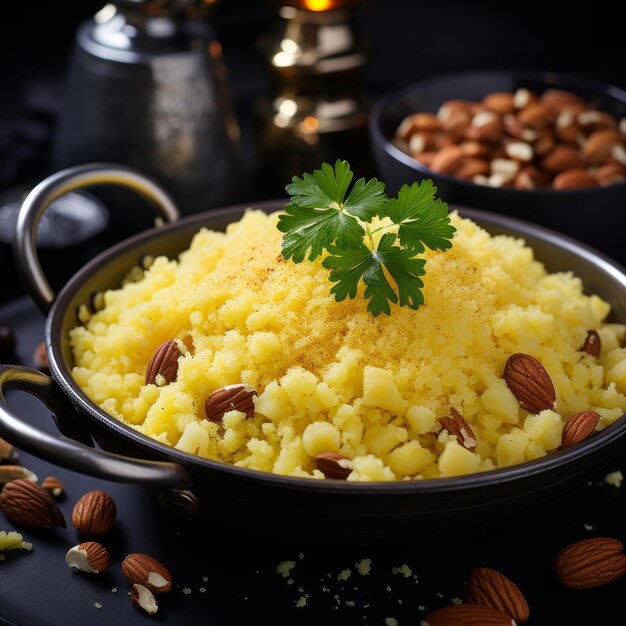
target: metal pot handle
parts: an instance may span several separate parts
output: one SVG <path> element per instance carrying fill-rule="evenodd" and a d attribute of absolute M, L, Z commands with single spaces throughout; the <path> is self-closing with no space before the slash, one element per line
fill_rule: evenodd
<path fill-rule="evenodd" d="M 162 491 L 160 498 L 163 509 L 193 517 L 197 510 L 197 498 L 187 489 L 192 481 L 185 467 L 175 463 L 135 459 L 93 448 L 67 438 L 54 436 L 30 425 L 16 415 L 5 399 L 5 389 L 16 389 L 30 393 L 40 400 L 60 419 L 65 415 L 74 413 L 74 407 L 52 378 L 36 370 L 22 366 L 0 365 L 0 435 L 15 446 L 33 455 L 74 471 L 117 482 L 137 484 Z"/>
<path fill-rule="evenodd" d="M 43 273 L 36 249 L 36 234 L 38 222 L 46 208 L 55 200 L 66 193 L 77 189 L 99 185 L 114 185 L 129 188 L 150 202 L 160 216 L 167 222 L 178 220 L 179 212 L 172 197 L 154 180 L 127 166 L 102 163 L 92 163 L 71 167 L 60 171 L 45 179 L 32 189 L 21 204 L 17 220 L 14 253 L 17 267 L 23 281 L 36 303 L 44 313 L 48 311 L 54 300 L 55 295 Z"/>

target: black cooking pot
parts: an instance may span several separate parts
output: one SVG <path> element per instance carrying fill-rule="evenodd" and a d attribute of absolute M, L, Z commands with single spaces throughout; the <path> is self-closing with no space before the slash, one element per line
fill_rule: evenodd
<path fill-rule="evenodd" d="M 176 210 L 170 198 L 156 184 L 131 169 L 114 166 L 90 165 L 67 169 L 42 182 L 24 201 L 19 220 L 15 254 L 33 298 L 48 313 L 45 337 L 52 378 L 32 369 L 15 366 L 0 366 L 0 435 L 16 446 L 58 465 L 110 480 L 138 484 L 157 491 L 164 509 L 202 515 L 212 520 L 253 526 L 256 531 L 271 529 L 282 534 L 356 540 L 396 539 L 422 531 L 478 523 L 513 513 L 561 492 L 615 451 L 626 431 L 626 415 L 577 446 L 514 467 L 461 477 L 382 483 L 365 483 L 285 477 L 227 465 L 177 450 L 144 436 L 109 415 L 86 396 L 71 375 L 73 363 L 68 331 L 78 324 L 77 309 L 88 304 L 94 293 L 119 286 L 123 276 L 147 254 L 174 257 L 187 248 L 194 234 L 202 225 L 219 231 L 242 215 L 245 206 L 235 206 L 195 215 L 134 236 L 98 256 L 77 273 L 55 298 L 41 270 L 33 242 L 37 220 L 52 200 L 68 190 L 100 183 L 125 185 L 136 190 L 152 202 L 166 220 L 176 220 Z M 549 271 L 571 270 L 583 280 L 587 293 L 596 293 L 613 305 L 613 320 L 626 320 L 626 274 L 616 263 L 582 244 L 548 230 L 518 220 L 476 210 L 459 210 L 493 234 L 506 233 L 524 238 Z M 9 388 L 22 389 L 38 396 L 52 411 L 65 432 L 82 433 L 86 428 L 102 449 L 97 449 L 68 437 L 55 437 L 33 428 L 7 404 L 3 391 Z M 273 202 L 255 206 L 267 211 L 280 209 L 283 203 Z"/>

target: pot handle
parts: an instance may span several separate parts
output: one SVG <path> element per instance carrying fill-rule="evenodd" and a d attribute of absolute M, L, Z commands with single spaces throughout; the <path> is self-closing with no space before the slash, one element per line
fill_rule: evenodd
<path fill-rule="evenodd" d="M 75 412 L 74 407 L 52 378 L 36 370 L 22 366 L 0 365 L 0 435 L 16 447 L 45 460 L 74 471 L 117 482 L 137 484 L 162 491 L 160 499 L 163 508 L 172 512 L 193 516 L 197 511 L 198 503 L 193 493 L 188 490 L 191 480 L 187 470 L 181 465 L 174 463 L 135 459 L 94 448 L 61 436 L 57 437 L 30 425 L 15 414 L 5 398 L 5 389 L 16 389 L 30 393 L 40 400 L 60 419 Z"/>
<path fill-rule="evenodd" d="M 167 222 L 176 221 L 180 214 L 173 199 L 156 181 L 127 166 L 102 163 L 91 163 L 64 169 L 46 178 L 32 189 L 21 204 L 17 219 L 14 252 L 17 267 L 23 282 L 41 310 L 46 314 L 54 301 L 55 295 L 43 273 L 36 249 L 36 234 L 38 222 L 46 208 L 55 200 L 68 192 L 87 187 L 99 185 L 114 185 L 129 188 L 150 202 L 160 216 Z"/>

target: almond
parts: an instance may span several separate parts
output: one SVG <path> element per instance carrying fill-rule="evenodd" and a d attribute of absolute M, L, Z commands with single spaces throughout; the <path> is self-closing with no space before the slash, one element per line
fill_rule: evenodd
<path fill-rule="evenodd" d="M 147 367 L 145 375 L 145 385 L 154 384 L 160 385 L 169 384 L 176 380 L 178 368 L 178 359 L 182 354 L 175 340 L 168 340 L 159 346 L 152 357 Z"/>
<path fill-rule="evenodd" d="M 425 166 L 429 168 L 437 153 L 438 152 L 432 151 L 427 151 L 412 155 L 415 160 Z"/>
<path fill-rule="evenodd" d="M 516 622 L 510 617 L 491 607 L 477 604 L 463 604 L 449 606 L 439 609 L 427 615 L 421 622 L 421 626 L 516 626 Z"/>
<path fill-rule="evenodd" d="M 585 352 L 590 355 L 594 357 L 598 357 L 601 352 L 601 340 L 599 335 L 597 331 L 593 330 L 589 330 L 586 337 L 584 342 L 580 350 Z"/>
<path fill-rule="evenodd" d="M 520 88 L 515 91 L 514 96 L 514 105 L 516 109 L 522 109 L 532 103 L 537 101 L 538 99 L 537 95 L 529 90 L 525 88 Z"/>
<path fill-rule="evenodd" d="M 256 390 L 249 385 L 241 384 L 235 384 L 222 387 L 216 390 L 209 395 L 205 403 L 205 410 L 207 419 L 214 421 L 220 421 L 226 412 L 236 410 L 245 413 L 248 418 L 253 417 L 255 408 L 254 402 L 254 398 L 257 394 Z"/>
<path fill-rule="evenodd" d="M 0 464 L 6 463 L 14 460 L 17 456 L 14 446 L 5 440 L 0 437 Z"/>
<path fill-rule="evenodd" d="M 450 137 L 454 141 L 461 141 L 465 131 L 471 120 L 470 114 L 464 110 L 458 110 L 452 112 L 446 120 L 442 124 L 443 129 Z"/>
<path fill-rule="evenodd" d="M 533 189 L 546 187 L 549 182 L 548 176 L 533 165 L 526 165 L 519 171 L 514 180 L 514 187 L 517 189 Z"/>
<path fill-rule="evenodd" d="M 452 174 L 460 167 L 465 157 L 463 152 L 460 147 L 454 145 L 450 145 L 438 151 L 430 163 L 430 169 L 434 172 L 446 174 Z"/>
<path fill-rule="evenodd" d="M 434 132 L 440 130 L 441 126 L 440 120 L 434 114 L 428 113 L 416 113 L 406 117 L 399 126 L 396 135 L 407 142 L 414 133 L 421 130 L 430 132 Z"/>
<path fill-rule="evenodd" d="M 488 110 L 490 110 L 501 115 L 512 113 L 515 111 L 514 94 L 510 92 L 491 92 L 482 99 L 482 102 Z"/>
<path fill-rule="evenodd" d="M 599 167 L 595 173 L 596 178 L 601 186 L 605 186 L 626 181 L 626 167 L 619 162 L 611 161 Z"/>
<path fill-rule="evenodd" d="M 623 544 L 616 539 L 599 537 L 578 542 L 568 546 L 559 552 L 554 561 L 554 569 L 558 581 L 562 586 L 572 589 L 586 589 L 601 586 L 613 582 L 626 573 L 626 555 L 622 554 Z"/>
<path fill-rule="evenodd" d="M 579 151 L 576 147 L 568 145 L 556 145 L 554 149 L 544 156 L 541 160 L 541 166 L 547 171 L 555 173 L 577 168 L 581 168 L 583 164 Z"/>
<path fill-rule="evenodd" d="M 110 564 L 110 556 L 106 548 L 97 542 L 85 542 L 71 548 L 66 554 L 65 560 L 67 565 L 82 572 L 94 574 L 100 573 L 106 570 Z"/>
<path fill-rule="evenodd" d="M 563 142 L 577 144 L 582 132 L 581 128 L 574 113 L 571 109 L 566 108 L 560 112 L 556 119 L 555 126 L 555 133 L 558 139 Z"/>
<path fill-rule="evenodd" d="M 469 576 L 465 591 L 465 602 L 469 604 L 475 604 L 489 606 L 511 617 L 519 624 L 525 622 L 529 616 L 529 608 L 526 600 L 516 585 L 504 575 L 493 569 L 485 567 L 473 569 Z"/>
<path fill-rule="evenodd" d="M 616 128 L 616 122 L 614 117 L 610 114 L 604 111 L 593 110 L 581 111 L 577 116 L 577 121 L 586 133 L 591 133 L 597 130 Z"/>
<path fill-rule="evenodd" d="M 471 180 L 473 176 L 481 174 L 483 175 L 489 173 L 490 169 L 489 162 L 483 159 L 473 158 L 466 158 L 456 172 L 455 175 L 460 178 Z"/>
<path fill-rule="evenodd" d="M 133 584 L 130 595 L 131 601 L 134 607 L 142 610 L 148 614 L 152 615 L 157 613 L 158 609 L 158 604 L 152 592 L 144 586 L 139 584 Z"/>
<path fill-rule="evenodd" d="M 576 414 L 568 419 L 563 428 L 561 439 L 561 449 L 567 448 L 580 442 L 590 436 L 595 431 L 596 427 L 602 417 L 596 412 L 592 410 L 588 410 Z"/>
<path fill-rule="evenodd" d="M 41 486 L 52 496 L 57 498 L 62 496 L 64 492 L 64 488 L 62 483 L 58 478 L 51 476 L 47 476 L 42 482 Z"/>
<path fill-rule="evenodd" d="M 490 155 L 491 149 L 487 144 L 476 141 L 467 141 L 460 144 L 460 147 L 466 156 L 472 158 L 485 158 Z"/>
<path fill-rule="evenodd" d="M 547 409 L 554 410 L 556 405 L 556 395 L 551 378 L 541 363 L 535 358 L 529 355 L 521 353 L 515 353 L 508 358 L 504 370 L 504 380 L 520 404 L 521 408 L 531 413 L 538 413 Z"/>
<path fill-rule="evenodd" d="M 475 436 L 470 426 L 458 411 L 453 406 L 450 410 L 451 415 L 439 418 L 439 421 L 445 430 L 452 435 L 456 436 L 457 442 L 468 450 L 473 451 L 476 449 L 477 441 Z"/>
<path fill-rule="evenodd" d="M 540 102 L 549 109 L 559 112 L 566 108 L 576 112 L 584 111 L 588 108 L 582 98 L 571 92 L 566 90 L 552 88 L 545 91 L 540 98 Z"/>
<path fill-rule="evenodd" d="M 25 479 L 30 481 L 37 482 L 37 477 L 33 472 L 22 466 L 18 465 L 0 465 L 0 485 L 4 485 L 11 481 L 18 479 Z"/>
<path fill-rule="evenodd" d="M 464 135 L 465 139 L 472 141 L 488 142 L 493 143 L 498 142 L 502 136 L 504 128 L 502 120 L 500 117 L 491 111 L 481 111 L 474 116 Z"/>
<path fill-rule="evenodd" d="M 316 467 L 324 474 L 326 478 L 340 479 L 345 480 L 350 474 L 353 468 L 351 460 L 341 454 L 333 452 L 327 452 L 316 455 L 315 460 Z"/>
<path fill-rule="evenodd" d="M 153 593 L 168 593 L 172 588 L 173 584 L 171 575 L 167 568 L 157 560 L 149 555 L 138 553 L 134 553 L 128 555 L 124 560 L 121 567 L 124 575 L 131 584 L 138 584 L 143 586 Z"/>
<path fill-rule="evenodd" d="M 6 484 L 0 494 L 0 506 L 10 520 L 16 523 L 31 527 L 38 528 L 66 527 L 66 523 L 62 513 L 47 491 L 42 488 L 34 482 L 24 479 L 16 479 Z"/>
<path fill-rule="evenodd" d="M 111 497 L 105 492 L 98 490 L 93 490 L 84 494 L 77 502 L 72 511 L 72 523 L 79 532 L 89 535 L 98 536 L 105 534 L 111 529 L 115 520 L 117 511 L 115 503 Z"/>
<path fill-rule="evenodd" d="M 548 154 L 554 150 L 556 143 L 554 136 L 551 132 L 544 132 L 536 138 L 533 148 L 536 155 L 542 157 Z"/>
<path fill-rule="evenodd" d="M 593 132 L 586 140 L 582 148 L 583 154 L 588 163 L 603 163 L 609 160 L 612 155 L 613 148 L 620 144 L 620 137 L 618 132 L 613 129 L 605 129 Z"/>
<path fill-rule="evenodd" d="M 532 160 L 534 154 L 532 146 L 525 142 L 517 141 L 513 141 L 506 144 L 505 151 L 509 158 L 524 162 L 528 162 Z"/>
<path fill-rule="evenodd" d="M 561 172 L 554 177 L 553 184 L 554 189 L 562 190 L 569 189 L 591 188 L 599 186 L 596 178 L 583 169 L 577 168 Z"/>
<path fill-rule="evenodd" d="M 524 127 L 531 128 L 536 130 L 546 128 L 551 123 L 554 118 L 554 113 L 544 105 L 538 102 L 535 102 L 528 105 L 518 113 L 518 120 Z"/>

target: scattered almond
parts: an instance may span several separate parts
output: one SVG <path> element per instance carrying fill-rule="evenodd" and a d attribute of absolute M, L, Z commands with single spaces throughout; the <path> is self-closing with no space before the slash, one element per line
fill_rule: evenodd
<path fill-rule="evenodd" d="M 66 554 L 65 560 L 68 566 L 83 572 L 93 574 L 100 573 L 107 569 L 110 564 L 110 556 L 106 548 L 97 542 L 85 542 L 71 548 Z"/>
<path fill-rule="evenodd" d="M 427 615 L 421 622 L 421 626 L 516 626 L 516 622 L 508 615 L 504 614 L 489 606 L 474 604 L 459 604 L 445 607 L 437 610 Z"/>
<path fill-rule="evenodd" d="M 47 491 L 32 481 L 20 478 L 7 483 L 0 494 L 0 506 L 8 518 L 14 522 L 26 526 L 38 528 L 66 527 L 66 523 L 62 513 Z"/>
<path fill-rule="evenodd" d="M 468 450 L 473 451 L 476 449 L 477 441 L 475 436 L 470 426 L 458 411 L 453 406 L 450 410 L 451 415 L 439 418 L 439 421 L 443 427 L 445 429 L 452 435 L 456 436 L 457 442 Z"/>
<path fill-rule="evenodd" d="M 0 465 L 0 485 L 4 485 L 11 481 L 18 479 L 23 479 L 35 482 L 39 479 L 37 477 L 31 470 L 19 465 Z"/>
<path fill-rule="evenodd" d="M 529 610 L 528 603 L 519 589 L 511 580 L 496 570 L 485 567 L 473 569 L 469 576 L 465 591 L 465 602 L 469 604 L 477 604 L 489 606 L 511 617 L 519 624 L 525 622 L 529 616 Z"/>
<path fill-rule="evenodd" d="M 86 493 L 78 500 L 73 509 L 72 514 L 72 523 L 78 531 L 87 535 L 98 536 L 102 535 L 109 531 L 113 525 L 116 517 L 116 507 L 115 503 L 107 493 L 99 490 L 94 490 Z"/>
<path fill-rule="evenodd" d="M 341 479 L 345 480 L 349 476 L 353 469 L 351 460 L 338 453 L 332 452 L 319 453 L 315 458 L 315 463 L 317 468 L 328 478 Z"/>
<path fill-rule="evenodd" d="M 576 414 L 568 419 L 563 428 L 561 442 L 561 448 L 564 449 L 581 442 L 595 432 L 596 427 L 600 420 L 601 416 L 596 412 L 592 410 L 588 410 Z"/>
<path fill-rule="evenodd" d="M 248 418 L 253 417 L 255 408 L 254 402 L 254 398 L 257 394 L 256 390 L 249 385 L 241 384 L 235 384 L 222 387 L 216 390 L 209 395 L 205 403 L 205 411 L 207 419 L 214 421 L 220 421 L 226 412 L 236 410 L 245 413 Z"/>
<path fill-rule="evenodd" d="M 175 340 L 168 340 L 159 346 L 152 357 L 147 367 L 145 375 L 145 385 L 153 384 L 162 385 L 173 383 L 176 379 L 178 368 L 178 359 L 182 354 Z"/>
<path fill-rule="evenodd" d="M 132 584 L 137 584 L 142 585 L 153 593 L 168 593 L 172 588 L 172 579 L 171 575 L 165 566 L 157 560 L 149 555 L 138 553 L 128 554 L 122 564 L 122 571 L 127 580 Z"/>
<path fill-rule="evenodd" d="M 616 539 L 600 537 L 581 541 L 568 546 L 559 552 L 554 561 L 554 570 L 558 581 L 562 586 L 572 589 L 586 589 L 601 586 L 615 581 L 626 573 L 626 555 L 622 554 L 623 544 Z"/>
<path fill-rule="evenodd" d="M 158 604 L 152 592 L 144 586 L 140 584 L 133 584 L 130 595 L 131 601 L 134 607 L 141 610 L 150 615 L 156 614 L 158 610 Z"/>
<path fill-rule="evenodd" d="M 547 409 L 554 410 L 556 403 L 556 395 L 551 378 L 541 363 L 535 358 L 529 355 L 521 353 L 515 353 L 509 357 L 506 363 L 503 378 L 523 409 L 531 413 L 538 413 Z"/>
<path fill-rule="evenodd" d="M 62 483 L 58 478 L 51 476 L 47 476 L 42 482 L 41 486 L 53 496 L 53 497 L 58 498 L 62 496 L 64 492 L 64 488 Z"/>

